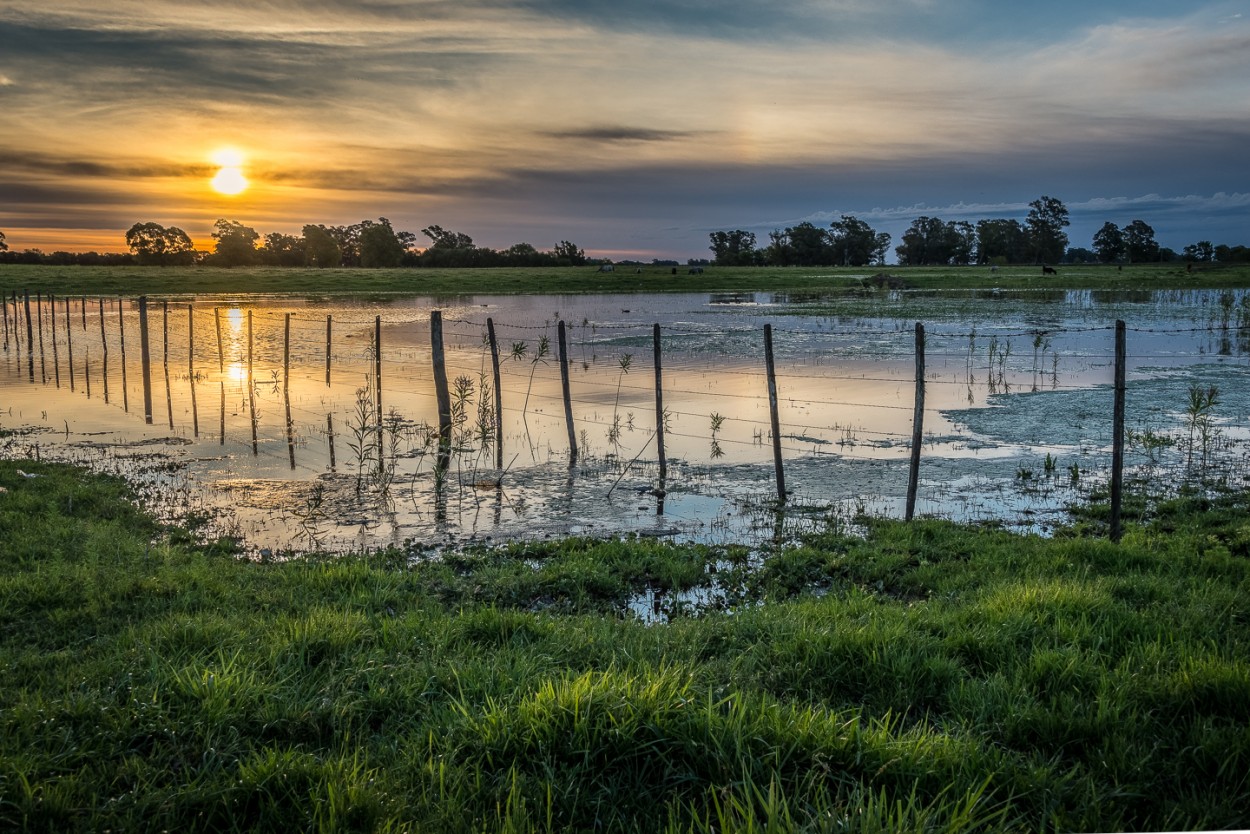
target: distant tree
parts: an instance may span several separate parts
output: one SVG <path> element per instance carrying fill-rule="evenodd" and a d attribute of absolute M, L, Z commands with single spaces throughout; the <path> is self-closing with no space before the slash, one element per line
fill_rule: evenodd
<path fill-rule="evenodd" d="M 981 264 L 999 263 L 1004 264 L 1025 262 L 1030 259 L 1028 243 L 1028 232 L 1020 222 L 1014 219 L 986 219 L 977 221 L 975 228 L 976 241 L 975 262 Z"/>
<path fill-rule="evenodd" d="M 1189 261 L 1200 262 L 1212 262 L 1215 258 L 1215 248 L 1211 242 L 1203 240 L 1193 244 L 1186 245 L 1183 249 L 1184 258 Z"/>
<path fill-rule="evenodd" d="M 192 241 L 184 231 L 176 227 L 165 227 L 153 222 L 135 224 L 126 232 L 125 239 L 128 247 L 141 265 L 186 265 L 194 262 L 195 255 Z"/>
<path fill-rule="evenodd" d="M 254 229 L 236 221 L 218 219 L 214 225 L 215 231 L 210 235 L 217 241 L 214 252 L 214 261 L 216 265 L 228 267 L 254 264 L 258 256 L 255 244 L 260 236 Z"/>
<path fill-rule="evenodd" d="M 1160 255 L 1160 248 L 1155 239 L 1154 229 L 1142 220 L 1134 220 L 1122 229 L 1123 238 L 1129 262 L 1133 263 L 1150 262 L 1158 260 Z"/>
<path fill-rule="evenodd" d="M 1092 243 L 1100 261 L 1104 263 L 1113 263 L 1123 259 L 1126 252 L 1124 233 L 1113 223 L 1108 221 L 1094 234 Z"/>
<path fill-rule="evenodd" d="M 889 252 L 892 241 L 892 236 L 890 233 L 882 232 L 876 234 L 875 238 L 872 263 L 876 265 L 884 265 Z"/>
<path fill-rule="evenodd" d="M 305 265 L 322 268 L 340 266 L 342 262 L 342 253 L 338 243 L 326 227 L 319 225 L 305 225 L 302 230 Z"/>
<path fill-rule="evenodd" d="M 845 266 L 863 266 L 877 261 L 877 255 L 879 248 L 878 233 L 867 223 L 853 216 L 843 214 L 840 219 L 831 223 L 828 235 L 832 257 L 835 264 Z"/>
<path fill-rule="evenodd" d="M 954 265 L 968 265 L 972 263 L 976 253 L 976 234 L 975 227 L 968 221 L 954 221 L 947 223 L 946 234 L 947 263 Z"/>
<path fill-rule="evenodd" d="M 431 248 L 438 249 L 469 249 L 474 247 L 473 240 L 469 235 L 448 230 L 444 230 L 441 226 L 432 225 L 421 230 L 432 241 Z"/>
<path fill-rule="evenodd" d="M 739 229 L 731 231 L 717 231 L 709 234 L 710 244 L 709 248 L 714 254 L 713 263 L 723 266 L 741 266 L 755 264 L 757 259 L 756 246 L 756 235 L 752 232 Z"/>
<path fill-rule="evenodd" d="M 923 216 L 914 220 L 911 225 L 904 233 L 900 245 L 895 249 L 900 265 L 929 265 L 946 264 L 950 262 L 952 236 L 946 223 L 939 218 Z"/>
<path fill-rule="evenodd" d="M 5 241 L 5 237 L 4 233 L 0 230 L 0 252 L 8 250 L 8 246 Z"/>
<path fill-rule="evenodd" d="M 1099 258 L 1097 253 L 1091 249 L 1080 247 L 1070 247 L 1065 254 L 1063 262 L 1070 264 L 1089 264 L 1098 262 Z"/>
<path fill-rule="evenodd" d="M 380 217 L 377 223 L 362 221 L 359 238 L 360 252 L 360 265 L 367 268 L 398 267 L 403 259 L 404 249 L 392 227 L 389 220 Z"/>
<path fill-rule="evenodd" d="M 275 232 L 264 235 L 264 243 L 260 250 L 262 258 L 266 264 L 277 266 L 299 266 L 305 263 L 304 241 L 301 237 Z"/>
<path fill-rule="evenodd" d="M 560 265 L 585 265 L 587 261 L 585 252 L 570 241 L 562 240 L 554 248 L 552 253 Z"/>
<path fill-rule="evenodd" d="M 1068 236 L 1063 230 L 1070 225 L 1068 210 L 1060 200 L 1045 195 L 1030 203 L 1030 211 L 1025 222 L 1035 263 L 1057 263 L 1063 256 L 1068 244 Z"/>
<path fill-rule="evenodd" d="M 1241 263 L 1250 262 L 1250 248 L 1244 245 L 1230 246 L 1226 244 L 1215 245 L 1214 252 L 1216 261 L 1220 263 Z"/>

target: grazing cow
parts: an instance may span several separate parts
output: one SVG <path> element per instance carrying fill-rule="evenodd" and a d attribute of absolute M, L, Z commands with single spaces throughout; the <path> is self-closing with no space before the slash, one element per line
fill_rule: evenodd
<path fill-rule="evenodd" d="M 597 271 L 603 273 L 610 272 L 614 272 L 614 265 L 608 264 L 604 264 L 599 266 Z"/>
<path fill-rule="evenodd" d="M 704 270 L 702 267 L 693 267 L 688 270 L 688 274 L 702 274 Z"/>
<path fill-rule="evenodd" d="M 1042 264 L 1042 275 L 1057 275 L 1057 270 L 1051 267 Z"/>
<path fill-rule="evenodd" d="M 999 269 L 1000 268 L 996 265 L 992 265 L 990 268 L 991 273 L 997 273 Z"/>

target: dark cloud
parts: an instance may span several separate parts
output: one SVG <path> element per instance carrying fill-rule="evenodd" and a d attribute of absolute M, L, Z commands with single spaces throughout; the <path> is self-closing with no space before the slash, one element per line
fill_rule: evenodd
<path fill-rule="evenodd" d="M 559 139 L 584 140 L 590 142 L 610 143 L 627 142 L 662 142 L 677 141 L 706 135 L 706 132 L 652 129 L 623 126 L 601 126 L 582 129 L 546 132 L 542 135 Z"/>
<path fill-rule="evenodd" d="M 37 173 L 89 179 L 208 176 L 216 170 L 216 166 L 204 164 L 183 164 L 143 162 L 111 159 L 106 161 L 77 158 L 67 158 L 16 148 L 0 148 L 0 158 L 4 158 L 6 170 L 11 173 Z"/>

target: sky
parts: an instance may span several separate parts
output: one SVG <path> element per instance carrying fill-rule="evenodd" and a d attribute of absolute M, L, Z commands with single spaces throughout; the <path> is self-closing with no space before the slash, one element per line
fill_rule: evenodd
<path fill-rule="evenodd" d="M 398 231 L 440 225 L 496 249 L 527 241 L 542 250 L 568 239 L 595 256 L 629 259 L 708 257 L 708 233 L 720 229 L 752 230 L 764 245 L 770 230 L 853 215 L 898 238 L 921 214 L 953 220 L 1026 216 L 1029 202 L 1044 194 L 1062 199 L 1071 213 L 1070 244 L 1085 247 L 1102 223 L 1146 220 L 1166 247 L 1197 242 L 1250 244 L 1250 1 L 1064 0 L 1030 3 L 983 0 L 231 0 L 0 0 L 0 226 L 11 249 L 124 251 L 124 231 L 138 221 L 179 226 L 204 250 L 216 218 L 238 220 L 260 231 L 298 234 L 305 223 L 340 225 L 387 216 Z M 232 197 L 210 187 L 224 159 L 238 166 L 249 187 Z"/>

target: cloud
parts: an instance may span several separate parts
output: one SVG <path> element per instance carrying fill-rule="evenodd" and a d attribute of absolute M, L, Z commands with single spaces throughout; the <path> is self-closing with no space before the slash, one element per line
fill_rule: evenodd
<path fill-rule="evenodd" d="M 544 135 L 558 139 L 569 139 L 608 143 L 629 142 L 662 142 L 677 141 L 701 135 L 699 131 L 666 130 L 619 126 L 601 126 L 588 128 L 545 132 Z"/>

